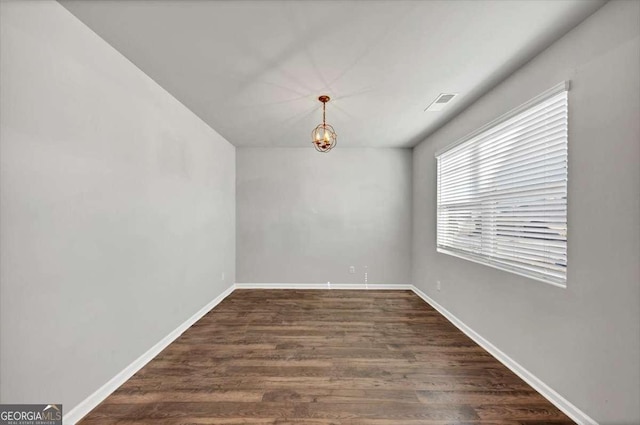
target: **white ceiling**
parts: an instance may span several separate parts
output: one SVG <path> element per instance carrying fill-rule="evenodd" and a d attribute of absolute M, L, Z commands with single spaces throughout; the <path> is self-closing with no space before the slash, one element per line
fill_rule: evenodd
<path fill-rule="evenodd" d="M 327 106 L 327 121 L 337 129 L 339 147 L 406 147 L 413 146 L 497 83 L 600 7 L 603 0 L 435 1 L 192 1 L 162 0 L 158 1 L 60 0 L 64 6 L 233 144 L 239 146 L 311 147 L 310 132 L 321 120 L 321 104 L 316 100 L 320 94 L 329 94 L 333 99 Z M 441 112 L 422 112 L 441 91 L 461 94 Z"/>

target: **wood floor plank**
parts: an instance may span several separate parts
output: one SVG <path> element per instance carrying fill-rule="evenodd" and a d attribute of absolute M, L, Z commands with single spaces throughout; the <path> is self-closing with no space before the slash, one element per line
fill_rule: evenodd
<path fill-rule="evenodd" d="M 82 425 L 173 424 L 336 425 L 480 425 L 571 424 L 570 419 L 410 291 L 286 290 L 237 290 L 189 329 L 81 421 Z"/>

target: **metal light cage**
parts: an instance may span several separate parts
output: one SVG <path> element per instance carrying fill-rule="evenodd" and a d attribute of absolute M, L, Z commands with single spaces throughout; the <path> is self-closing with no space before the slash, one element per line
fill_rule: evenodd
<path fill-rule="evenodd" d="M 318 98 L 319 101 L 323 103 L 323 122 L 316 127 L 312 132 L 312 142 L 317 151 L 325 153 L 329 151 L 337 145 L 337 136 L 334 129 L 331 125 L 326 124 L 326 103 L 330 100 L 330 96 L 323 95 Z"/>

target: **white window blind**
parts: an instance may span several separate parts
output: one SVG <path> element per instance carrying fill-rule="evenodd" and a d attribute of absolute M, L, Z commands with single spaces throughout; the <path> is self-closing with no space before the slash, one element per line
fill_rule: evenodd
<path fill-rule="evenodd" d="M 563 83 L 486 126 L 437 155 L 437 251 L 449 254 L 561 286 L 566 285 L 567 255 L 567 207 L 568 83 Z"/>

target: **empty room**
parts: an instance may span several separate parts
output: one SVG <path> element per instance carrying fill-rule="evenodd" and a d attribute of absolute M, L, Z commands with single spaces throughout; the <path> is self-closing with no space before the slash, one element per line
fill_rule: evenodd
<path fill-rule="evenodd" d="M 640 0 L 0 0 L 0 425 L 252 424 L 257 425 L 640 425 Z"/>

